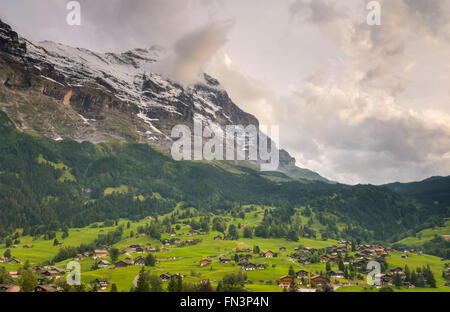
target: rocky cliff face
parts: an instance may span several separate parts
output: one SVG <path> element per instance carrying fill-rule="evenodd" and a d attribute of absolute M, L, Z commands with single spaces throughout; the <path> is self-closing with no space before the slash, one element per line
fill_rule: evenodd
<path fill-rule="evenodd" d="M 185 124 L 192 128 L 194 117 L 202 120 L 205 125 L 223 128 L 227 125 L 259 125 L 258 120 L 235 105 L 218 81 L 205 74 L 204 81 L 193 86 L 185 87 L 178 83 L 155 73 L 153 69 L 164 51 L 160 48 L 136 49 L 119 54 L 113 53 L 100 53 L 47 41 L 38 43 L 33 43 L 17 35 L 10 26 L 0 21 L 0 107 L 16 122 L 18 127 L 28 131 L 35 131 L 57 140 L 68 138 L 80 141 L 102 142 L 111 140 L 145 142 L 167 149 L 173 144 L 170 135 L 173 127 L 178 124 Z M 295 167 L 295 160 L 285 151 L 280 151 L 281 168 L 287 169 Z"/>

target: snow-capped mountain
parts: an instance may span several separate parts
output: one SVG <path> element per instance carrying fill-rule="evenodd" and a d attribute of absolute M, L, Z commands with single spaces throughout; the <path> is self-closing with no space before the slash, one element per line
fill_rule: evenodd
<path fill-rule="evenodd" d="M 20 37 L 6 24 L 0 21 L 0 108 L 5 111 L 17 122 L 19 127 L 28 131 L 35 131 L 57 140 L 69 138 L 79 141 L 90 141 L 95 143 L 113 140 L 145 142 L 167 149 L 173 144 L 170 136 L 172 128 L 179 123 L 192 127 L 194 118 L 200 119 L 206 124 L 223 129 L 227 125 L 259 125 L 258 120 L 235 105 L 219 82 L 205 73 L 202 82 L 188 87 L 155 73 L 154 67 L 164 53 L 164 49 L 157 47 L 145 49 L 136 49 L 122 53 L 97 53 L 86 49 L 76 48 L 49 41 L 34 43 Z M 295 160 L 286 151 L 280 150 L 280 169 L 285 172 L 295 168 Z"/>

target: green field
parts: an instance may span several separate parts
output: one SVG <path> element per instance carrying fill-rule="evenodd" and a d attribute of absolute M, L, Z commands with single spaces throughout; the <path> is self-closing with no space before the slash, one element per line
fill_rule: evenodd
<path fill-rule="evenodd" d="M 212 231 L 204 235 L 188 235 L 190 227 L 179 220 L 177 224 L 179 228 L 176 232 L 176 237 L 182 241 L 195 238 L 201 239 L 201 243 L 185 247 L 168 246 L 168 252 L 156 252 L 157 263 L 155 267 L 147 267 L 151 274 L 178 273 L 185 275 L 185 280 L 196 282 L 208 279 L 214 287 L 225 274 L 238 272 L 240 268 L 234 261 L 224 264 L 220 264 L 217 256 L 225 254 L 233 260 L 236 248 L 252 248 L 258 245 L 261 251 L 268 250 L 278 253 L 277 257 L 268 258 L 258 255 L 253 255 L 252 262 L 256 264 L 266 264 L 266 270 L 248 271 L 246 288 L 252 291 L 279 292 L 283 290 L 276 284 L 280 277 L 287 274 L 291 265 L 296 270 L 303 268 L 309 270 L 314 274 L 326 271 L 325 263 L 318 263 L 307 265 L 301 265 L 288 257 L 299 246 L 318 248 L 338 244 L 333 240 L 322 240 L 302 238 L 295 242 L 284 239 L 243 238 L 243 226 L 255 226 L 262 220 L 261 207 L 257 207 L 257 211 L 253 211 L 245 214 L 245 218 L 232 217 L 231 215 L 223 216 L 229 218 L 228 224 L 241 224 L 238 240 L 213 240 L 220 232 Z M 95 240 L 99 234 L 105 234 L 112 231 L 119 226 L 124 226 L 124 232 L 121 240 L 113 246 L 121 250 L 133 244 L 145 245 L 151 243 L 153 247 L 162 247 L 161 241 L 153 239 L 147 236 L 139 237 L 130 237 L 130 232 L 137 233 L 138 227 L 150 222 L 147 218 L 137 222 L 121 219 L 116 227 L 103 227 L 100 223 L 77 229 L 73 228 L 69 230 L 69 236 L 62 240 L 62 232 L 58 232 L 56 238 L 66 246 L 77 246 L 83 243 L 89 243 Z M 82 273 L 82 282 L 87 284 L 97 278 L 109 278 L 110 284 L 115 283 L 119 291 L 129 291 L 142 266 L 134 266 L 118 269 L 111 267 L 91 271 L 91 267 L 94 263 L 93 258 L 86 258 L 80 261 Z M 32 265 L 41 264 L 52 259 L 57 253 L 60 247 L 53 246 L 53 239 L 46 240 L 42 237 L 36 239 L 26 236 L 20 238 L 20 244 L 11 250 L 13 257 L 23 261 L 29 260 Z M 390 267 L 397 266 L 404 267 L 406 263 L 411 269 L 429 264 L 437 281 L 437 288 L 395 289 L 395 291 L 450 291 L 450 287 L 443 286 L 444 282 L 442 275 L 444 264 L 439 258 L 428 255 L 416 255 L 410 254 L 407 259 L 403 259 L 400 253 L 394 252 L 386 259 Z M 363 280 L 345 281 L 351 282 L 353 286 L 339 286 L 336 291 L 341 292 L 348 292 L 379 291 L 374 288 L 366 285 L 365 276 Z M 199 267 L 199 261 L 209 256 L 213 264 L 203 267 Z M 21 265 L 0 264 L 10 271 L 18 269 Z M 131 253 L 129 256 L 133 259 L 146 254 Z M 162 234 L 161 240 L 173 238 L 166 234 Z M 1 256 L 6 251 L 3 243 L 0 247 Z M 121 253 L 119 259 L 124 259 L 129 255 Z M 23 245 L 33 245 L 31 249 L 23 248 Z M 279 252 L 279 247 L 286 247 L 286 251 Z M 55 264 L 64 265 L 72 259 Z M 332 264 L 332 269 L 338 269 L 337 264 Z M 320 230 L 320 224 L 315 224 L 316 229 Z M 131 228 L 126 228 L 129 221 Z M 176 256 L 175 260 L 169 259 Z"/>

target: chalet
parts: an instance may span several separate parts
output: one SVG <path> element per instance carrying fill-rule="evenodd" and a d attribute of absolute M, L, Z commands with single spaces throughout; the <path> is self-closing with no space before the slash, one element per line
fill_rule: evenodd
<path fill-rule="evenodd" d="M 4 257 L 0 257 L 0 263 L 7 263 L 8 262 L 8 258 Z"/>
<path fill-rule="evenodd" d="M 311 263 L 310 259 L 306 257 L 303 257 L 297 260 L 299 261 L 297 262 L 307 265 L 311 264 Z"/>
<path fill-rule="evenodd" d="M 224 238 L 224 240 L 232 240 L 232 237 L 230 235 L 226 235 Z"/>
<path fill-rule="evenodd" d="M 198 235 L 198 232 L 195 230 L 190 230 L 188 235 Z"/>
<path fill-rule="evenodd" d="M 327 262 L 328 262 L 329 259 L 328 256 L 324 255 L 320 257 L 320 262 L 324 262 L 322 263 Z"/>
<path fill-rule="evenodd" d="M 106 258 L 108 256 L 108 252 L 105 250 L 94 250 L 93 259 Z"/>
<path fill-rule="evenodd" d="M 404 258 L 408 258 L 408 255 L 406 254 L 402 254 L 401 257 Z"/>
<path fill-rule="evenodd" d="M 203 259 L 201 260 L 200 261 L 200 266 L 202 267 L 210 264 L 212 262 L 208 259 Z"/>
<path fill-rule="evenodd" d="M 106 260 L 102 260 L 98 263 L 98 267 L 101 268 L 107 267 L 111 265 L 112 264 L 108 261 Z"/>
<path fill-rule="evenodd" d="M 249 261 L 249 259 L 248 259 L 244 257 L 245 258 L 240 259 L 239 264 L 241 266 L 246 265 Z"/>
<path fill-rule="evenodd" d="M 83 254 L 78 254 L 74 256 L 73 260 L 78 261 L 84 258 L 85 258 Z"/>
<path fill-rule="evenodd" d="M 60 272 L 59 272 L 55 270 L 46 270 L 41 273 L 46 277 L 50 279 L 55 278 L 57 278 Z"/>
<path fill-rule="evenodd" d="M 19 264 L 23 263 L 19 260 L 14 258 L 13 259 L 9 259 L 7 263 L 10 264 Z"/>
<path fill-rule="evenodd" d="M 340 257 L 336 256 L 332 257 L 331 258 L 330 256 L 329 261 L 336 263 L 340 261 Z"/>
<path fill-rule="evenodd" d="M 280 246 L 279 251 L 286 251 L 286 247 L 281 247 Z"/>
<path fill-rule="evenodd" d="M 352 265 L 358 268 L 361 268 L 365 266 L 366 265 L 366 261 L 361 259 L 353 261 Z"/>
<path fill-rule="evenodd" d="M 245 264 L 242 268 L 246 271 L 252 271 L 257 269 L 257 266 L 253 263 L 249 263 Z"/>
<path fill-rule="evenodd" d="M 134 265 L 145 265 L 145 257 L 141 256 L 140 256 L 134 259 Z"/>
<path fill-rule="evenodd" d="M 256 265 L 256 267 L 257 270 L 262 270 L 266 269 L 266 266 L 263 264 L 260 264 Z"/>
<path fill-rule="evenodd" d="M 316 276 L 312 277 L 311 278 L 311 282 L 315 284 L 315 285 L 322 286 L 329 283 L 329 280 L 325 277 L 323 277 L 319 275 Z"/>
<path fill-rule="evenodd" d="M 214 240 L 222 240 L 222 237 L 219 235 L 218 235 L 214 237 Z"/>
<path fill-rule="evenodd" d="M 22 290 L 20 286 L 11 284 L 0 284 L 0 292 L 21 292 L 21 290 Z"/>
<path fill-rule="evenodd" d="M 136 248 L 136 253 L 143 253 L 147 250 L 146 249 L 144 246 L 140 247 L 142 246 Z"/>
<path fill-rule="evenodd" d="M 164 273 L 160 275 L 160 277 L 161 281 L 165 282 L 170 280 L 171 279 L 171 275 L 167 273 Z"/>
<path fill-rule="evenodd" d="M 303 278 L 308 277 L 309 273 L 308 271 L 302 269 L 302 270 L 297 271 L 296 274 L 296 278 Z"/>
<path fill-rule="evenodd" d="M 59 286 L 55 285 L 40 285 L 35 288 L 35 292 L 63 292 L 63 288 Z"/>
<path fill-rule="evenodd" d="M 164 247 L 162 249 L 161 247 L 161 252 L 167 252 L 170 250 L 168 248 Z"/>
<path fill-rule="evenodd" d="M 128 267 L 134 264 L 133 263 L 131 260 L 125 259 L 126 260 L 122 260 L 115 263 L 115 268 L 121 268 Z"/>
<path fill-rule="evenodd" d="M 97 278 L 95 281 L 98 285 L 100 289 L 100 290 L 104 290 L 107 289 L 109 283 L 109 279 L 103 278 Z"/>
<path fill-rule="evenodd" d="M 290 288 L 290 285 L 293 280 L 294 279 L 290 276 L 287 275 L 280 277 L 279 285 L 281 288 L 288 289 Z"/>
<path fill-rule="evenodd" d="M 241 252 L 246 253 L 252 253 L 253 251 L 254 250 L 247 248 L 245 248 L 241 250 Z"/>
<path fill-rule="evenodd" d="M 394 267 L 390 269 L 390 272 L 393 273 L 397 274 L 401 274 L 403 271 L 401 267 Z"/>
<path fill-rule="evenodd" d="M 335 270 L 331 271 L 331 278 L 344 278 L 344 272 L 340 270 Z"/>
<path fill-rule="evenodd" d="M 10 276 L 14 279 L 17 279 L 18 277 L 18 272 L 16 271 L 10 271 L 8 272 Z"/>
<path fill-rule="evenodd" d="M 227 257 L 228 256 L 223 255 L 219 257 L 220 264 L 221 263 L 227 263 L 231 261 L 232 260 Z"/>
<path fill-rule="evenodd" d="M 266 258 L 272 258 L 274 254 L 273 253 L 273 252 L 269 250 L 264 252 L 263 253 Z"/>

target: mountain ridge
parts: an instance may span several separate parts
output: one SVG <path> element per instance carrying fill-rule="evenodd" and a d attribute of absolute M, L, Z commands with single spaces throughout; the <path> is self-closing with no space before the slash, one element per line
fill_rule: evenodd
<path fill-rule="evenodd" d="M 160 48 L 136 49 L 122 53 L 98 53 L 85 49 L 71 47 L 49 41 L 34 43 L 22 38 L 8 25 L 0 21 L 0 65 L 2 69 L 0 76 L 0 106 L 22 129 L 34 131 L 56 140 L 70 138 L 80 142 L 85 140 L 93 143 L 106 142 L 112 140 L 142 142 L 168 149 L 173 141 L 169 136 L 174 125 L 184 124 L 192 128 L 192 118 L 198 118 L 210 126 L 223 128 L 227 125 L 260 126 L 256 117 L 241 110 L 229 97 L 226 91 L 216 79 L 204 73 L 203 82 L 187 87 L 153 72 L 153 67 L 162 52 Z M 295 159 L 287 151 L 280 149 L 280 171 L 295 179 L 300 178 L 329 182 L 318 174 L 295 167 Z"/>

